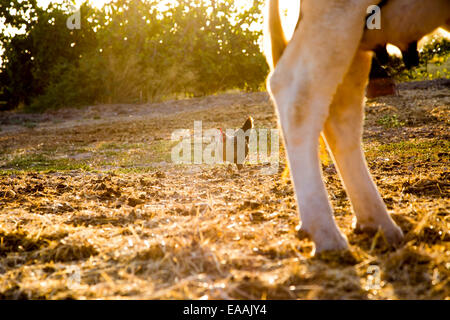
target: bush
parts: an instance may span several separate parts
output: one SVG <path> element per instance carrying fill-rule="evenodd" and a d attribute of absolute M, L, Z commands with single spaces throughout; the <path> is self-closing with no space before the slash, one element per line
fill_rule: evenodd
<path fill-rule="evenodd" d="M 449 65 L 450 49 L 450 41 L 447 39 L 438 35 L 435 35 L 419 51 L 420 61 L 419 66 L 416 67 L 409 70 L 405 67 L 401 58 L 393 56 L 391 56 L 388 67 L 389 74 L 393 76 L 397 81 L 403 81 L 428 80 L 442 78 L 450 78 L 450 67 L 446 67 Z"/>
<path fill-rule="evenodd" d="M 179 96 L 199 96 L 230 89 L 259 90 L 267 75 L 268 68 L 258 42 L 262 32 L 250 30 L 249 25 L 261 22 L 260 7 L 263 1 L 255 1 L 253 6 L 245 12 L 240 12 L 232 0 L 217 0 L 213 9 L 202 0 L 180 1 L 177 6 L 171 5 L 164 11 L 158 10 L 159 0 L 117 0 L 107 5 L 100 11 L 84 3 L 81 8 L 81 30 L 69 30 L 65 25 L 69 16 L 68 3 L 53 4 L 45 10 L 37 6 L 35 0 L 13 0 L 8 6 L 0 5 L 0 13 L 9 13 L 8 9 L 14 8 L 28 19 L 12 16 L 5 23 L 18 29 L 24 26 L 25 32 L 19 35 L 0 37 L 1 45 L 5 50 L 2 57 L 3 65 L 0 70 L 0 101 L 6 101 L 6 106 L 12 109 L 23 103 L 28 110 L 37 111 L 64 106 L 75 106 L 103 102 L 109 103 L 154 101 Z"/>

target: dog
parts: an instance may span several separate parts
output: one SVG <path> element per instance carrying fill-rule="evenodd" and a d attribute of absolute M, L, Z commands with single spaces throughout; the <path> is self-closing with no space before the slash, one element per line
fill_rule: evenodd
<path fill-rule="evenodd" d="M 390 216 L 368 169 L 361 145 L 364 113 L 363 106 L 373 52 L 377 47 L 392 43 L 404 51 L 409 51 L 410 45 L 440 26 L 450 29 L 450 0 L 385 0 L 381 13 L 381 29 L 369 30 L 365 28 L 368 8 L 381 2 L 376 0 L 302 0 L 298 27 L 288 43 L 283 33 L 277 0 L 268 0 L 267 8 L 265 37 L 270 40 L 266 54 L 271 70 L 268 80 L 268 90 L 274 103 L 285 144 L 291 176 L 300 213 L 301 223 L 300 230 L 311 237 L 315 245 L 315 253 L 331 250 L 348 250 L 348 241 L 336 225 L 323 181 L 318 155 L 319 135 L 323 137 L 330 151 L 351 202 L 355 217 L 354 228 L 364 231 L 381 230 L 388 241 L 395 246 L 402 243 L 403 233 Z"/>

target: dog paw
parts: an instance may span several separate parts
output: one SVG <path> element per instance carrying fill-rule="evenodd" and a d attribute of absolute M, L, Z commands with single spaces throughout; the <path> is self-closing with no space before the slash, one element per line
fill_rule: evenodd
<path fill-rule="evenodd" d="M 313 240 L 315 247 L 312 253 L 313 257 L 316 254 L 329 251 L 340 251 L 349 249 L 347 238 L 336 228 L 331 228 L 327 229 L 325 228 L 321 228 L 317 230 L 313 233 L 307 230 L 303 227 L 300 227 L 298 231 L 297 237 L 301 239 L 309 238 Z"/>
<path fill-rule="evenodd" d="M 383 232 L 384 236 L 389 244 L 397 248 L 402 242 L 404 237 L 402 230 L 397 226 L 393 220 L 389 218 L 387 221 L 381 222 L 378 223 L 374 221 L 366 222 L 356 221 L 354 224 L 354 232 L 358 234 L 358 233 L 362 233 L 375 234 L 380 230 Z"/>
<path fill-rule="evenodd" d="M 314 254 L 316 254 L 328 251 L 345 251 L 349 250 L 348 239 L 339 231 L 335 233 L 327 233 L 319 237 L 314 240 L 315 246 Z"/>

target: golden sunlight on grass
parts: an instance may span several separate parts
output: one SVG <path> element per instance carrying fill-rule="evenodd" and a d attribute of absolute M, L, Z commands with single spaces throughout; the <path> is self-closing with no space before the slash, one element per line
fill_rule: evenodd
<path fill-rule="evenodd" d="M 5 67 L 0 68 L 0 299 L 406 299 L 450 299 L 450 141 L 448 131 L 450 112 L 448 42 L 437 39 L 422 50 L 424 62 L 410 72 L 395 64 L 398 94 L 365 100 L 363 148 L 371 174 L 391 216 L 406 235 L 399 248 L 391 247 L 381 231 L 374 234 L 361 233 L 351 227 L 355 214 L 325 143 L 321 138 L 319 153 L 321 172 L 337 225 L 349 240 L 350 252 L 313 254 L 314 242 L 299 228 L 301 223 L 294 187 L 290 177 L 283 141 L 278 139 L 279 120 L 266 86 L 269 69 L 261 49 L 261 14 L 263 0 L 116 0 L 119 5 L 103 6 L 111 0 L 92 0 L 78 12 L 63 5 L 40 9 L 33 0 L 2 1 L 19 23 L 9 23 L 11 30 L 25 30 L 19 38 L 0 37 Z M 249 138 L 249 156 L 241 169 L 230 163 L 209 164 L 218 141 L 207 132 L 240 128 L 251 115 L 259 139 Z M 291 37 L 298 19 L 299 0 L 279 0 L 287 38 Z M 32 5 L 28 21 L 19 18 L 21 3 Z M 52 0 L 37 0 L 44 8 Z M 74 0 L 79 7 L 83 0 Z"/>
<path fill-rule="evenodd" d="M 449 148 L 445 113 L 449 104 L 448 94 L 444 100 L 445 89 L 418 90 L 410 86 L 401 89 L 401 95 L 368 101 L 364 141 L 368 163 L 390 211 L 407 236 L 404 246 L 396 251 L 386 245 L 382 236 L 371 237 L 366 234 L 355 234 L 351 229 L 353 214 L 334 165 L 323 162 L 324 177 L 335 212 L 337 223 L 349 238 L 353 255 L 309 257 L 313 246 L 309 239 L 296 236 L 299 218 L 283 150 L 279 171 L 274 175 L 259 175 L 261 165 L 247 165 L 239 172 L 227 165 L 207 166 L 181 166 L 170 163 L 170 138 L 172 130 L 192 127 L 194 120 L 203 119 L 205 128 L 238 127 L 248 114 L 254 117 L 256 127 L 276 127 L 276 115 L 265 93 L 241 93 L 218 95 L 198 99 L 169 101 L 155 104 L 94 106 L 84 109 L 63 109 L 53 112 L 52 122 L 42 114 L 28 115 L 6 114 L 0 137 L 0 219 L 0 299 L 103 299 L 108 298 L 151 299 L 442 299 L 450 297 L 448 202 L 450 187 L 448 170 Z M 379 287 L 375 289 L 369 267 L 378 268 L 381 276 Z"/>

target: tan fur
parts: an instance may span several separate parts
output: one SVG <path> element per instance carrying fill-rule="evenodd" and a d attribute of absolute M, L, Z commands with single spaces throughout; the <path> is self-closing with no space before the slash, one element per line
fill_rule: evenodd
<path fill-rule="evenodd" d="M 366 31 L 361 43 L 362 50 L 370 50 L 381 44 L 391 43 L 402 50 L 406 50 L 409 43 L 416 42 L 439 27 L 445 27 L 446 22 L 450 17 L 450 0 L 389 0 L 388 4 L 381 10 L 381 24 L 382 28 L 379 30 L 370 30 Z"/>
<path fill-rule="evenodd" d="M 271 55 L 271 59 L 268 60 L 271 65 L 272 69 L 275 67 L 278 61 L 281 57 L 286 47 L 287 42 L 282 25 L 281 19 L 279 13 L 279 0 L 271 0 L 267 2 L 267 18 L 266 22 L 267 26 L 266 28 L 268 29 L 266 33 L 270 36 L 269 42 Z"/>
<path fill-rule="evenodd" d="M 271 41 L 271 49 L 267 54 L 272 70 L 268 83 L 268 88 L 275 105 L 285 142 L 288 160 L 301 217 L 301 229 L 311 236 L 316 246 L 316 252 L 348 248 L 347 240 L 336 225 L 322 178 L 318 154 L 319 136 L 323 133 L 351 201 L 358 228 L 373 230 L 381 229 L 392 244 L 401 243 L 403 233 L 392 220 L 368 170 L 361 146 L 364 95 L 370 69 L 372 53 L 368 51 L 373 46 L 393 41 L 401 47 L 414 39 L 414 34 L 420 38 L 447 20 L 440 10 L 446 9 L 450 1 L 444 0 L 426 1 L 427 5 L 435 8 L 425 7 L 420 0 L 391 0 L 381 14 L 386 16 L 382 22 L 386 29 L 371 34 L 371 30 L 364 31 L 367 8 L 373 4 L 374 0 L 301 0 L 301 19 L 291 40 L 287 45 L 282 31 L 277 0 L 269 0 L 267 4 L 268 10 L 266 35 Z M 407 17 L 403 27 L 390 20 L 401 16 Z M 404 6 L 408 1 L 416 13 L 406 13 Z M 432 16 L 421 17 L 425 13 Z"/>

